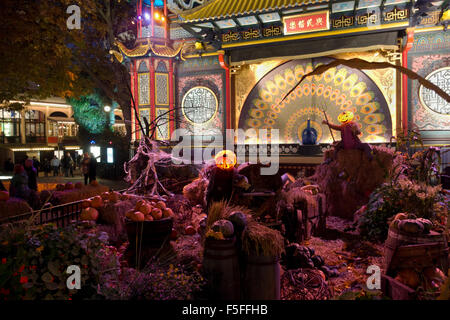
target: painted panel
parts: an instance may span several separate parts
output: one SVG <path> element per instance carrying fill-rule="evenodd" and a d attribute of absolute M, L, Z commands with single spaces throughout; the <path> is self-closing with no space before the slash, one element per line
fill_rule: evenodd
<path fill-rule="evenodd" d="M 138 102 L 139 100 L 139 105 L 149 105 L 150 103 L 150 99 L 149 80 L 150 80 L 149 73 L 141 73 L 139 74 L 138 75 L 138 87 L 139 97 Z"/>
<path fill-rule="evenodd" d="M 318 132 L 318 142 L 325 143 L 332 141 L 330 133 L 326 126 L 321 123 L 324 118 L 322 109 L 326 110 L 330 122 L 338 123 L 337 117 L 342 111 L 349 110 L 355 114 L 355 118 L 360 125 L 362 134 L 361 139 L 366 142 L 388 142 L 392 135 L 392 123 L 390 110 L 383 94 L 379 87 L 362 71 L 342 66 L 330 69 L 323 74 L 306 79 L 280 104 L 281 99 L 289 90 L 293 88 L 303 75 L 313 70 L 316 66 L 331 62 L 332 58 L 315 58 L 309 59 L 293 60 L 280 65 L 265 75 L 251 90 L 244 103 L 239 119 L 239 128 L 248 129 L 280 129 L 280 143 L 299 143 L 301 139 L 301 133 L 310 118 L 312 127 Z"/>

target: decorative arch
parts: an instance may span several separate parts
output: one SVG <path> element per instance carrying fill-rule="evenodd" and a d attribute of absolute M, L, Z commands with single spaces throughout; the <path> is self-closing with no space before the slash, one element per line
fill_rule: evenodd
<path fill-rule="evenodd" d="M 326 111 L 328 118 L 331 122 L 338 123 L 337 117 L 342 111 L 349 110 L 355 114 L 355 119 L 360 125 L 362 134 L 361 139 L 367 142 L 388 142 L 392 135 L 392 121 L 388 105 L 382 93 L 375 83 L 362 71 L 344 66 L 333 67 L 320 75 L 309 77 L 302 82 L 283 102 L 279 104 L 284 95 L 296 85 L 303 75 L 309 73 L 318 65 L 329 63 L 333 59 L 324 57 L 311 59 L 301 59 L 289 61 L 275 68 L 267 74 L 253 87 L 244 103 L 239 119 L 239 128 L 248 129 L 279 129 L 280 143 L 301 143 L 301 135 L 307 124 L 307 120 L 311 119 L 311 125 L 318 133 L 318 142 L 325 143 L 332 141 L 330 132 L 326 126 L 321 123 L 324 118 L 322 108 Z"/>
<path fill-rule="evenodd" d="M 149 72 L 149 70 L 146 62 L 145 61 L 141 61 L 138 68 L 138 72 L 140 73 Z"/>
<path fill-rule="evenodd" d="M 58 111 L 54 112 L 53 112 L 48 116 L 53 117 L 57 117 L 68 118 L 68 115 L 66 113 Z"/>

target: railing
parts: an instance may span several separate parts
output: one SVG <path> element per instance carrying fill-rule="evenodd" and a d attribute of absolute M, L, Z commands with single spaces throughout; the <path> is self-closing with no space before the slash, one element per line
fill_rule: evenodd
<path fill-rule="evenodd" d="M 55 223 L 59 227 L 64 227 L 68 225 L 71 221 L 75 220 L 79 220 L 79 217 L 82 210 L 82 204 L 85 199 L 81 200 L 56 206 L 54 206 L 31 212 L 26 213 L 19 215 L 0 219 L 0 224 L 11 223 L 16 223 L 30 219 L 33 217 L 33 223 L 37 225 L 48 223 Z M 120 190 L 119 194 L 127 190 Z"/>

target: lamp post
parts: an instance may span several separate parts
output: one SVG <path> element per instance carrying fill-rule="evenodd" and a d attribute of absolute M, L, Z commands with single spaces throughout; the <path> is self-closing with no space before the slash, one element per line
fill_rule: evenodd
<path fill-rule="evenodd" d="M 104 108 L 105 113 L 106 111 L 107 117 L 107 127 L 109 130 L 110 126 L 110 115 L 111 107 L 109 105 L 105 105 Z"/>

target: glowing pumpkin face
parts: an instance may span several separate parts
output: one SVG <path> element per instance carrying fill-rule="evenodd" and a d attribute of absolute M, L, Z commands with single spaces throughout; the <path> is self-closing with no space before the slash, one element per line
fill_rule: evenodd
<path fill-rule="evenodd" d="M 236 156 L 233 151 L 228 150 L 224 150 L 220 152 L 215 156 L 215 160 L 216 166 L 222 169 L 233 169 L 236 163 Z"/>
<path fill-rule="evenodd" d="M 350 111 L 346 111 L 339 114 L 338 118 L 339 122 L 343 123 L 344 124 L 349 122 L 353 120 L 354 118 L 354 114 Z"/>

